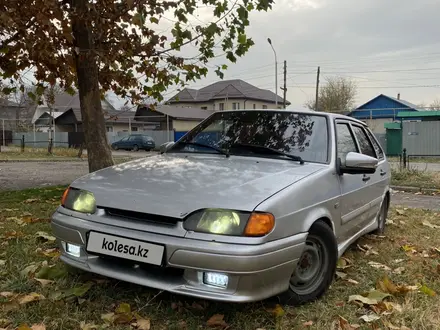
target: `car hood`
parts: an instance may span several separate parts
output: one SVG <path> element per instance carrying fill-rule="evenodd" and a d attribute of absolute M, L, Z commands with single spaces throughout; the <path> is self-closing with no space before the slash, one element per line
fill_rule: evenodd
<path fill-rule="evenodd" d="M 325 165 L 315 164 L 300 165 L 292 161 L 261 158 L 232 156 L 228 158 L 223 156 L 171 154 L 164 154 L 140 159 L 117 165 L 85 175 L 73 182 L 71 186 L 93 192 L 98 206 L 121 209 L 180 218 L 195 210 L 206 208 L 226 208 L 247 211 L 253 211 L 258 204 L 287 186 L 296 182 L 317 171 L 323 169 Z"/>

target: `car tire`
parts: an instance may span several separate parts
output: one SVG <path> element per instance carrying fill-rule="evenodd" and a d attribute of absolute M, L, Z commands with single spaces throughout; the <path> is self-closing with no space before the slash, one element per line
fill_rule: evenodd
<path fill-rule="evenodd" d="M 133 147 L 133 151 L 138 151 L 139 150 L 139 146 L 138 145 L 134 145 Z"/>
<path fill-rule="evenodd" d="M 281 304 L 296 306 L 312 302 L 321 297 L 328 289 L 335 275 L 338 256 L 338 250 L 336 238 L 332 230 L 329 225 L 322 221 L 317 221 L 312 226 L 309 231 L 304 250 L 299 260 L 296 268 L 289 282 L 289 289 L 278 296 Z"/>
<path fill-rule="evenodd" d="M 388 200 L 388 196 L 386 196 L 383 201 L 379 212 L 377 216 L 377 220 L 378 226 L 376 230 L 372 233 L 375 234 L 381 235 L 385 232 L 386 218 L 387 220 L 389 205 Z"/>

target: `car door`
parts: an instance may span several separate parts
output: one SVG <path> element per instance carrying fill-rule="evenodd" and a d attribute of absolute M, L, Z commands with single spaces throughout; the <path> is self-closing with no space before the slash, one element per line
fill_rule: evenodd
<path fill-rule="evenodd" d="M 128 147 L 128 137 L 126 137 L 122 138 L 118 143 L 118 146 L 119 148 L 124 149 Z"/>
<path fill-rule="evenodd" d="M 388 189 L 389 182 L 390 176 L 390 171 L 389 164 L 386 160 L 385 154 L 380 144 L 368 128 L 364 128 L 365 131 L 374 149 L 378 163 L 377 170 L 372 176 L 371 184 L 374 190 L 374 198 L 371 204 L 372 212 L 374 212 L 374 217 L 378 213 L 385 194 Z"/>
<path fill-rule="evenodd" d="M 364 189 L 368 183 L 363 174 L 349 174 L 345 173 L 339 176 L 340 194 L 341 192 L 340 206 L 342 234 L 339 240 L 344 241 L 359 231 L 367 222 L 369 207 L 369 201 Z M 359 146 L 356 140 L 349 121 L 341 120 L 336 120 L 336 157 L 340 159 L 342 164 L 344 164 L 346 155 L 350 152 L 360 152 Z"/>
<path fill-rule="evenodd" d="M 381 194 L 378 188 L 378 184 L 381 180 L 377 177 L 380 176 L 380 170 L 376 169 L 375 173 L 371 174 L 364 175 L 365 185 L 363 190 L 366 198 L 369 204 L 368 216 L 367 217 L 369 222 L 374 219 L 377 214 L 379 210 Z M 371 157 L 377 158 L 376 152 L 364 126 L 357 124 L 353 123 L 352 126 L 354 134 L 358 143 L 359 148 L 361 153 L 367 155 Z"/>

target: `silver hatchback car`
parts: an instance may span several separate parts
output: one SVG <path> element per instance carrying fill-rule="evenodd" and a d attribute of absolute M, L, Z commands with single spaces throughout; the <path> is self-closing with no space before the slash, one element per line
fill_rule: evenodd
<path fill-rule="evenodd" d="M 113 278 L 188 296 L 231 302 L 248 302 L 278 296 L 282 303 L 294 305 L 313 301 L 325 293 L 334 278 L 337 260 L 356 239 L 369 232 L 383 232 L 390 201 L 390 168 L 380 144 L 364 123 L 346 116 L 316 112 L 277 110 L 238 110 L 216 112 L 176 142 L 163 145 L 161 154 L 128 162 L 88 174 L 74 181 L 63 195 L 62 204 L 52 216 L 52 228 L 62 250 L 62 260 L 70 266 Z"/>

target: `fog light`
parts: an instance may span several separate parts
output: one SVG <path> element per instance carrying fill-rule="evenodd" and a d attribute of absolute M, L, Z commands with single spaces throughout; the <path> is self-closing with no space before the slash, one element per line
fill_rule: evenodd
<path fill-rule="evenodd" d="M 65 246 L 66 253 L 76 257 L 80 257 L 80 250 L 81 250 L 80 246 L 68 243 L 66 243 L 66 248 Z"/>
<path fill-rule="evenodd" d="M 217 287 L 226 288 L 228 284 L 228 276 L 224 274 L 217 273 L 211 272 L 204 272 L 203 276 L 203 280 L 204 284 L 215 286 Z"/>

